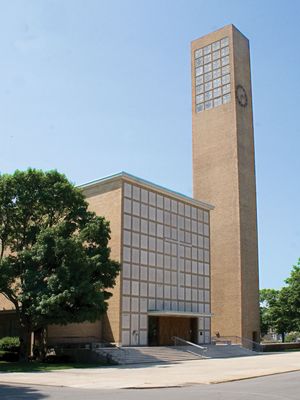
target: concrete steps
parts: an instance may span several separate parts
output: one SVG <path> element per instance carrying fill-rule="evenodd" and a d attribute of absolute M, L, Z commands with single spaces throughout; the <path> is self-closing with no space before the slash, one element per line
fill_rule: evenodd
<path fill-rule="evenodd" d="M 202 360 L 201 354 L 196 353 L 187 345 L 188 349 L 184 346 L 175 347 L 159 346 L 154 347 L 133 347 L 111 348 L 104 348 L 96 349 L 95 351 L 100 354 L 111 359 L 120 364 L 128 364 L 151 363 L 158 363 L 163 362 L 170 363 L 179 361 L 194 360 Z"/>
<path fill-rule="evenodd" d="M 104 347 L 95 349 L 96 352 L 103 357 L 110 359 L 120 364 L 162 363 L 160 362 L 170 363 L 191 360 L 201 360 L 213 358 L 223 358 L 240 357 L 257 355 L 257 353 L 242 347 L 239 345 L 229 345 L 205 345 L 206 349 L 205 351 L 192 346 L 164 346 L 142 347 L 123 347 L 119 348 L 113 347 Z"/>

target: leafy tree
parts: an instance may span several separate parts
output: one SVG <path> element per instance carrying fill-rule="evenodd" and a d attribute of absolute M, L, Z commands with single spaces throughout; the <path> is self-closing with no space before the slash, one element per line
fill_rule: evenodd
<path fill-rule="evenodd" d="M 273 289 L 261 289 L 259 293 L 260 303 L 260 326 L 261 334 L 263 335 L 267 334 L 272 327 L 273 323 L 272 316 L 270 312 L 270 308 L 272 303 L 273 305 L 277 298 L 278 291 L 277 291 Z"/>
<path fill-rule="evenodd" d="M 288 286 L 288 297 L 287 301 L 288 305 L 293 321 L 293 326 L 294 330 L 300 331 L 300 259 L 298 259 L 297 265 L 294 265 L 291 272 L 290 277 L 285 280 Z"/>
<path fill-rule="evenodd" d="M 285 333 L 290 331 L 294 329 L 294 319 L 289 304 L 290 292 L 289 287 L 284 287 L 280 290 L 270 289 L 264 289 L 260 290 L 260 301 L 261 323 L 261 329 L 262 333 L 266 334 L 270 329 L 282 336 L 283 343 L 285 339 Z"/>
<path fill-rule="evenodd" d="M 107 310 L 107 301 L 111 294 L 107 289 L 113 287 L 119 270 L 119 264 L 111 259 L 108 244 L 110 233 L 109 223 L 103 218 L 88 210 L 88 205 L 81 191 L 68 181 L 65 176 L 55 171 L 43 172 L 38 170 L 30 169 L 25 172 L 16 171 L 13 175 L 0 175 L 0 292 L 13 303 L 20 323 L 21 358 L 28 359 L 31 332 L 44 329 L 49 324 L 65 324 L 73 322 L 95 321 Z"/>

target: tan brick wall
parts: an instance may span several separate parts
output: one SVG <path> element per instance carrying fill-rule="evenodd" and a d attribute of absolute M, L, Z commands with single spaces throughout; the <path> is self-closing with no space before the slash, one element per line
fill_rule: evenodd
<path fill-rule="evenodd" d="M 0 312 L 6 310 L 14 310 L 15 308 L 15 307 L 4 295 L 0 293 Z M 6 250 L 4 253 L 4 257 L 5 256 L 9 255 L 9 251 Z"/>
<path fill-rule="evenodd" d="M 7 336 L 18 336 L 19 334 L 19 325 L 17 317 L 15 312 L 13 311 L 4 311 L 0 312 L 0 338 Z"/>
<path fill-rule="evenodd" d="M 14 306 L 4 295 L 0 294 L 0 312 L 4 310 L 14 310 L 15 308 Z"/>
<path fill-rule="evenodd" d="M 74 323 L 66 325 L 52 325 L 48 326 L 48 337 L 49 343 L 70 342 L 75 342 L 80 341 L 85 339 L 87 342 L 94 341 L 96 342 L 101 340 L 101 324 L 100 320 L 93 323 L 87 321 L 83 323 Z"/>
<path fill-rule="evenodd" d="M 192 43 L 192 95 L 193 109 L 192 118 L 193 140 L 193 175 L 194 197 L 208 202 L 214 205 L 215 209 L 211 216 L 212 311 L 215 315 L 212 319 L 212 333 L 219 331 L 221 335 L 234 335 L 252 338 L 252 331 L 259 331 L 258 294 L 258 274 L 256 220 L 256 204 L 251 93 L 248 42 L 233 26 L 229 25 Z M 195 101 L 194 50 L 207 45 L 226 36 L 230 39 L 231 89 L 231 102 L 196 114 L 194 105 Z M 244 86 L 248 94 L 248 107 L 242 109 L 235 101 L 235 86 L 239 83 Z"/>
<path fill-rule="evenodd" d="M 98 215 L 105 216 L 106 219 L 110 221 L 111 235 L 111 239 L 109 245 L 111 248 L 111 258 L 120 262 L 121 256 L 121 199 L 122 195 L 121 180 L 119 179 L 118 181 L 100 185 L 90 186 L 83 191 L 90 205 L 90 209 Z M 120 342 L 120 279 L 118 276 L 116 285 L 111 291 L 113 294 L 109 301 L 109 306 L 107 314 L 103 319 L 102 324 L 102 337 L 104 341 Z"/>

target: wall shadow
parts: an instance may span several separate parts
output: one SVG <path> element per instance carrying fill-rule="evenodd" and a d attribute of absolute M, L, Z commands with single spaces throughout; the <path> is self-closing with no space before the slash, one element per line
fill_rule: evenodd
<path fill-rule="evenodd" d="M 24 399 L 29 400 L 37 400 L 49 398 L 49 396 L 43 393 L 38 389 L 28 386 L 17 386 L 1 384 L 0 382 L 0 400 L 4 400 Z"/>

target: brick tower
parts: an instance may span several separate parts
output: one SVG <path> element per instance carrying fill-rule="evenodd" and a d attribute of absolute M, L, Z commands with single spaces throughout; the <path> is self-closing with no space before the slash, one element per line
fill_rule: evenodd
<path fill-rule="evenodd" d="M 218 332 L 223 336 L 233 335 L 255 340 L 259 339 L 258 263 L 256 192 L 252 103 L 249 46 L 249 40 L 231 24 L 221 29 L 207 35 L 192 42 L 191 48 L 192 56 L 192 119 L 193 141 L 193 184 L 194 198 L 206 201 L 214 205 L 215 209 L 211 216 L 212 311 L 214 315 L 212 319 L 212 334 Z"/>

